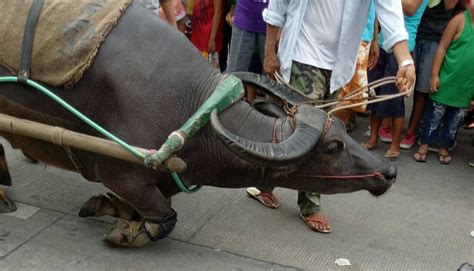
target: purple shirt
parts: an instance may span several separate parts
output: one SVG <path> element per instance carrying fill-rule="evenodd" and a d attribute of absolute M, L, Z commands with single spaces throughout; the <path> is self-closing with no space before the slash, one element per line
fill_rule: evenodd
<path fill-rule="evenodd" d="M 251 32 L 262 33 L 266 33 L 266 25 L 263 20 L 262 13 L 263 11 L 268 5 L 269 0 L 237 0 L 237 2 L 234 17 L 234 25 L 244 30 Z"/>

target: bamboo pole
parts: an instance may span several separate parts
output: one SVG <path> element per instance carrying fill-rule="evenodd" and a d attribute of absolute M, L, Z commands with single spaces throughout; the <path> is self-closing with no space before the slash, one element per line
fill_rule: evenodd
<path fill-rule="evenodd" d="M 59 139 L 63 146 L 67 146 L 95 153 L 100 154 L 143 165 L 144 163 L 143 159 L 135 156 L 121 147 L 121 146 L 114 142 L 104 139 L 79 133 L 53 126 L 14 117 L 4 114 L 0 114 L 0 130 L 11 133 L 33 138 L 52 143 L 57 145 L 61 145 L 58 141 L 53 139 L 55 133 L 57 134 L 60 130 Z M 148 150 L 136 147 L 136 149 L 145 154 L 149 152 Z"/>

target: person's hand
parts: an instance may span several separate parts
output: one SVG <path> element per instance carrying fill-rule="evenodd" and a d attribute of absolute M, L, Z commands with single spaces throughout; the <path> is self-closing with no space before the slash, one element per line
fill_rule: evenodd
<path fill-rule="evenodd" d="M 396 85 L 400 92 L 406 92 L 411 91 L 414 85 L 415 81 L 415 68 L 414 64 L 413 64 L 406 66 L 398 68 L 397 77 Z"/>
<path fill-rule="evenodd" d="M 371 45 L 370 46 L 368 61 L 368 70 L 372 70 L 376 65 L 378 61 L 380 54 L 379 44 L 378 41 L 372 41 Z"/>
<path fill-rule="evenodd" d="M 234 20 L 234 16 L 232 12 L 229 12 L 226 16 L 225 18 L 227 23 L 231 26 L 233 26 Z"/>
<path fill-rule="evenodd" d="M 264 71 L 273 79 L 275 79 L 275 75 L 274 77 L 275 72 L 279 71 L 280 67 L 280 64 L 276 54 L 266 54 L 264 60 Z"/>
<path fill-rule="evenodd" d="M 208 45 L 208 53 L 214 53 L 216 51 L 216 47 L 215 40 L 211 40 L 213 39 L 209 40 Z"/>
<path fill-rule="evenodd" d="M 431 76 L 430 83 L 430 90 L 433 94 L 434 93 L 438 92 L 439 84 L 439 76 Z"/>

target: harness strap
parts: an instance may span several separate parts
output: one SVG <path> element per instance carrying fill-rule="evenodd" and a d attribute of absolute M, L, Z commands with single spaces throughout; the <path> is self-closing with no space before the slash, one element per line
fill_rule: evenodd
<path fill-rule="evenodd" d="M 64 128 L 58 127 L 54 127 L 51 133 L 51 141 L 52 143 L 63 147 L 69 159 L 76 169 L 78 173 L 79 173 L 87 180 L 94 182 L 98 182 L 97 177 L 91 174 L 90 174 L 86 167 L 84 165 L 73 152 L 69 146 L 64 146 L 62 140 L 63 134 L 66 130 Z"/>
<path fill-rule="evenodd" d="M 90 174 L 90 173 L 84 165 L 73 152 L 69 146 L 64 146 L 64 149 L 69 158 L 71 162 L 79 173 L 87 180 L 91 181 L 92 182 L 99 182 L 99 181 L 95 175 Z"/>
<path fill-rule="evenodd" d="M 18 74 L 18 81 L 25 84 L 29 77 L 31 62 L 31 58 L 36 26 L 38 21 L 40 12 L 43 6 L 44 0 L 34 0 L 30 8 L 28 16 L 25 27 L 24 33 L 21 53 L 20 66 Z"/>

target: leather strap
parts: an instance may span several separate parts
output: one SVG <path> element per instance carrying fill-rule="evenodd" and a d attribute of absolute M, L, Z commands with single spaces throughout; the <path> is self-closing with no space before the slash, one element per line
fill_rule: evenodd
<path fill-rule="evenodd" d="M 28 16 L 25 27 L 24 33 L 21 53 L 20 66 L 18 74 L 18 82 L 26 83 L 29 77 L 31 63 L 31 59 L 33 44 L 34 40 L 35 30 L 44 1 L 45 0 L 34 0 L 30 8 Z"/>
<path fill-rule="evenodd" d="M 79 173 L 87 180 L 93 182 L 99 182 L 99 181 L 96 176 L 90 173 L 84 165 L 73 152 L 70 147 L 64 145 L 64 149 L 70 160 L 78 172 Z"/>

